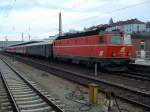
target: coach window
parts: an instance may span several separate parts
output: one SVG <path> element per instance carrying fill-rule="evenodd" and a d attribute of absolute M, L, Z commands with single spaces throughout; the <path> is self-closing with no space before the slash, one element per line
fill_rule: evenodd
<path fill-rule="evenodd" d="M 100 36 L 99 38 L 99 42 L 100 44 L 104 44 L 104 40 L 103 36 Z"/>

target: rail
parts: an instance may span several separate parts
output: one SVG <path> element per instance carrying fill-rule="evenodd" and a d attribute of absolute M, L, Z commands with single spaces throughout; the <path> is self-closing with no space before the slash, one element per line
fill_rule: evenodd
<path fill-rule="evenodd" d="M 39 90 L 33 86 L 33 83 L 32 85 L 30 81 L 29 81 L 23 76 L 13 67 L 5 61 L 2 59 L 1 59 L 15 74 L 19 77 L 31 88 L 46 102 L 49 106 L 53 108 L 54 111 L 59 112 L 65 112 L 64 108 L 61 108 L 59 104 L 58 106 L 54 101 L 54 100 L 49 98 L 41 92 L 39 91 L 41 90 Z M 5 78 L 1 72 L 1 76 L 5 85 L 6 88 L 11 99 L 13 107 L 13 110 L 16 112 L 20 112 L 20 110 L 13 96 L 13 94 L 12 94 L 10 89 Z"/>
<path fill-rule="evenodd" d="M 72 81 L 83 85 L 86 86 L 88 86 L 89 83 L 94 82 L 100 85 L 100 90 L 104 92 L 109 89 L 110 90 L 114 92 L 118 98 L 122 99 L 127 101 L 138 105 L 149 110 L 150 110 L 150 94 L 146 92 L 143 92 L 133 88 L 123 85 L 119 85 L 113 82 L 111 82 L 104 80 L 98 79 L 97 77 L 84 75 L 85 74 L 81 74 L 67 70 L 57 67 L 50 66 L 43 63 L 40 63 L 32 60 L 26 59 L 19 57 L 14 57 L 17 59 L 22 62 L 30 65 L 41 70 L 45 71 L 58 76 Z M 145 100 L 140 100 L 143 99 Z"/>

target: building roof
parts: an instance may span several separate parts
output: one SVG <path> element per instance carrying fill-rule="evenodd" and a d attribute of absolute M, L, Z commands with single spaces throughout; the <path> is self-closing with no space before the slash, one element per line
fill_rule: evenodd
<path fill-rule="evenodd" d="M 90 28 L 85 28 L 85 31 L 88 31 L 100 29 L 106 30 L 105 29 L 110 27 L 123 25 L 132 24 L 145 24 L 145 23 L 137 19 L 130 19 L 132 20 L 121 21 L 115 22 L 117 23 L 107 24 L 101 24 L 96 26 L 88 27 Z"/>
<path fill-rule="evenodd" d="M 110 25 L 112 27 L 113 26 L 117 26 L 131 24 L 145 24 L 145 23 L 137 19 L 130 19 L 132 20 L 123 21 L 119 21 Z"/>

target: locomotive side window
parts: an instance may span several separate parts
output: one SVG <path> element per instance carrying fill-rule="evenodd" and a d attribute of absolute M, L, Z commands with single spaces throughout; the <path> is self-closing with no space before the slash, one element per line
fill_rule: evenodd
<path fill-rule="evenodd" d="M 104 44 L 104 40 L 103 36 L 100 36 L 99 38 L 99 42 L 100 44 Z"/>
<path fill-rule="evenodd" d="M 123 42 L 122 38 L 119 36 L 113 36 L 111 37 L 110 38 L 110 44 L 122 44 Z"/>

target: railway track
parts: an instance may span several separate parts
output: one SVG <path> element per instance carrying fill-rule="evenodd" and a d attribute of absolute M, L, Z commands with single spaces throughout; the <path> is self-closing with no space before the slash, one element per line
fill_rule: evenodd
<path fill-rule="evenodd" d="M 4 100 L 0 100 L 2 105 L 7 105 L 4 107 L 9 107 L 4 109 L 16 112 L 66 112 L 65 109 L 65 105 L 61 103 L 61 101 L 57 99 L 56 99 L 43 89 L 36 83 L 31 80 L 26 78 L 22 75 L 14 68 L 5 61 L 4 60 L 0 60 L 0 65 L 1 69 L 0 70 L 1 80 L 0 84 L 5 86 L 1 86 L 4 87 L 0 89 L 1 93 L 0 94 L 0 98 Z M 5 99 L 6 98 L 8 99 Z"/>
<path fill-rule="evenodd" d="M 143 74 L 141 73 L 148 74 L 150 73 L 150 66 L 146 65 L 133 64 L 129 64 L 128 69 L 129 67 L 129 70 L 135 73 L 138 73 L 136 72 Z"/>
<path fill-rule="evenodd" d="M 118 72 L 113 74 L 118 75 L 123 77 L 126 77 L 137 80 L 146 81 L 150 81 L 150 75 L 148 74 L 141 73 L 130 71 L 126 71 L 128 72 L 124 72 L 118 73 Z"/>
<path fill-rule="evenodd" d="M 89 76 L 87 75 L 74 72 L 61 68 L 48 65 L 44 64 L 45 63 L 40 63 L 36 61 L 23 58 L 19 57 L 17 57 L 15 58 L 22 62 L 30 65 L 41 70 L 45 71 L 58 76 L 69 80 L 83 85 L 85 86 L 89 86 L 87 85 L 92 82 L 96 83 L 100 86 L 100 90 L 104 92 L 107 91 L 111 91 L 119 98 L 135 104 L 142 107 L 147 110 L 150 110 L 150 93 L 141 91 L 138 89 L 121 84 L 117 84 L 117 83 L 105 80 L 103 80 L 93 76 Z"/>
<path fill-rule="evenodd" d="M 0 76 L 0 110 L 10 112 L 12 112 L 12 108 L 13 109 L 10 101 L 6 90 L 4 85 L 2 81 L 2 79 Z"/>

